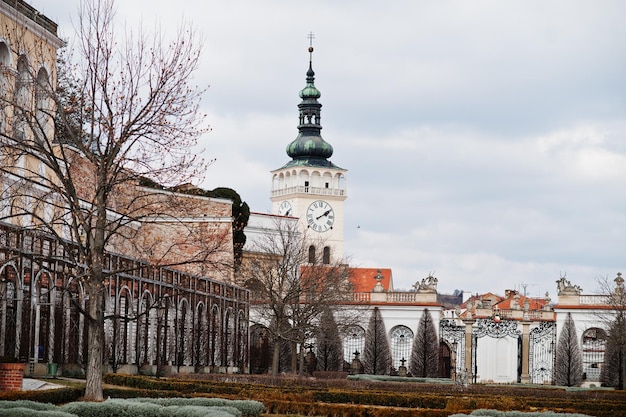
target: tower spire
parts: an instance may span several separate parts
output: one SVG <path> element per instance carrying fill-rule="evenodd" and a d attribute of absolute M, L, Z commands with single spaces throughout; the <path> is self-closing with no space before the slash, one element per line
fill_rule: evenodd
<path fill-rule="evenodd" d="M 298 129 L 299 133 L 296 139 L 287 146 L 286 153 L 293 159 L 285 166 L 300 165 L 304 165 L 330 167 L 335 167 L 329 159 L 333 153 L 333 147 L 321 137 L 321 104 L 317 101 L 321 96 L 321 94 L 314 84 L 315 76 L 312 65 L 312 56 L 314 49 L 312 45 L 315 36 L 311 31 L 307 36 L 309 40 L 309 67 L 306 73 L 306 86 L 299 92 L 299 96 L 302 100 L 298 106 L 299 112 L 299 120 Z"/>

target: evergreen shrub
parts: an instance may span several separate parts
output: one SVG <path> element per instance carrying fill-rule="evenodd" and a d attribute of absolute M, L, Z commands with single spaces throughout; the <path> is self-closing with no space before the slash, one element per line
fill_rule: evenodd
<path fill-rule="evenodd" d="M 250 400 L 233 400 L 218 398 L 211 398 L 201 397 L 187 398 L 176 397 L 172 398 L 138 398 L 131 401 L 142 402 L 157 404 L 163 406 L 189 406 L 216 407 L 229 407 L 235 409 L 240 415 L 249 416 L 257 416 L 263 413 L 266 410 L 262 402 Z"/>
<path fill-rule="evenodd" d="M 2 400 L 0 403 L 0 411 L 1 409 L 0 415 L 3 415 L 4 410 L 16 408 L 25 408 L 31 410 L 45 411 L 46 410 L 56 410 L 56 407 L 52 404 L 47 403 L 43 403 L 27 400 L 22 400 L 10 401 Z"/>
<path fill-rule="evenodd" d="M 237 408 L 230 406 L 210 406 L 190 405 L 183 402 L 179 404 L 166 406 L 147 401 L 126 400 L 116 399 L 110 399 L 103 402 L 96 403 L 92 402 L 75 402 L 59 407 L 59 409 L 71 415 L 82 417 L 168 417 L 172 416 L 181 417 L 242 417 L 242 412 Z M 34 412 L 30 409 L 31 416 Z"/>
<path fill-rule="evenodd" d="M 121 417 L 161 417 L 162 415 L 160 406 L 153 404 L 142 404 L 125 400 L 111 399 L 103 402 L 74 402 L 60 407 L 61 410 L 75 415 L 79 417 L 108 417 L 112 416 Z"/>
<path fill-rule="evenodd" d="M 76 417 L 76 415 L 56 410 L 36 410 L 31 408 L 18 407 L 14 408 L 9 408 L 0 410 L 0 415 L 3 417 Z"/>
<path fill-rule="evenodd" d="M 163 408 L 161 416 L 184 417 L 241 417 L 241 412 L 233 407 L 207 407 L 187 405 L 185 406 L 171 406 Z"/>

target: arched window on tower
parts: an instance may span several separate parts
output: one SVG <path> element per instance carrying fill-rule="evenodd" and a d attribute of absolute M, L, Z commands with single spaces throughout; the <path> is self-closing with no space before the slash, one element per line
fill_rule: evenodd
<path fill-rule="evenodd" d="M 330 247 L 326 246 L 323 250 L 323 264 L 327 264 L 326 265 L 330 264 Z"/>
<path fill-rule="evenodd" d="M 316 263 L 316 253 L 315 255 L 316 250 L 314 245 L 310 245 L 312 246 L 309 246 L 309 251 L 308 258 L 309 263 L 314 264 Z"/>
<path fill-rule="evenodd" d="M 337 186 L 342 196 L 345 191 L 346 187 L 346 178 L 343 174 L 339 174 L 337 184 Z"/>

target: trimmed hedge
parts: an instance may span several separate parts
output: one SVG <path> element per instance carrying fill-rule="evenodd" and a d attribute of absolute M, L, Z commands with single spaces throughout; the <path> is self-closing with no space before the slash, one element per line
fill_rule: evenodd
<path fill-rule="evenodd" d="M 104 382 L 109 384 L 125 386 L 151 390 L 176 391 L 184 394 L 201 392 L 219 394 L 235 395 L 241 393 L 241 387 L 234 384 L 213 384 L 206 382 L 190 381 L 156 378 L 144 376 L 136 376 L 117 374 L 104 374 Z"/>
<path fill-rule="evenodd" d="M 392 376 L 386 375 L 378 375 L 359 374 L 355 375 L 350 375 L 346 378 L 349 380 L 358 381 L 369 381 L 392 382 L 415 383 L 435 384 L 450 385 L 457 385 L 456 382 L 449 378 L 433 378 L 411 377 Z"/>
<path fill-rule="evenodd" d="M 0 410 L 4 410 L 0 414 L 4 414 L 5 410 L 17 408 L 25 408 L 31 410 L 45 411 L 48 410 L 56 410 L 55 405 L 48 403 L 43 403 L 27 400 L 8 401 L 2 400 L 4 401 L 0 401 Z"/>
<path fill-rule="evenodd" d="M 306 416 L 350 417 L 448 417 L 451 412 L 444 410 L 420 409 L 393 407 L 381 407 L 365 405 L 344 404 L 313 403 L 273 400 L 264 401 L 268 413 L 273 414 L 296 414 Z"/>
<path fill-rule="evenodd" d="M 517 410 L 527 412 L 542 410 L 565 413 L 582 413 L 600 417 L 626 417 L 626 392 L 602 390 L 570 391 L 557 387 L 549 387 L 506 385 L 472 385 L 466 388 L 455 385 L 359 381 L 349 381 L 353 389 L 348 388 L 345 379 L 338 382 L 342 389 L 322 388 L 317 380 L 290 377 L 286 379 L 289 383 L 275 379 L 277 385 L 229 382 L 233 380 L 247 381 L 248 376 L 235 377 L 223 376 L 229 381 L 219 380 L 217 376 L 194 375 L 188 380 L 176 379 L 159 379 L 136 376 L 117 375 L 113 378 L 106 376 L 106 381 L 147 389 L 178 389 L 185 390 L 184 396 L 196 396 L 210 393 L 231 398 L 248 398 L 263 402 L 270 412 L 309 415 L 361 415 L 365 412 L 383 415 L 418 415 L 447 415 L 455 413 L 468 413 L 478 409 L 498 409 L 502 411 Z M 354 411 L 363 405 L 367 411 Z M 273 380 L 265 377 L 268 382 Z"/>
<path fill-rule="evenodd" d="M 257 416 L 261 414 L 265 411 L 265 407 L 261 402 L 249 400 L 231 400 L 219 398 L 207 398 L 203 397 L 187 398 L 137 398 L 131 401 L 156 404 L 162 406 L 179 406 L 188 405 L 208 407 L 230 407 L 238 410 L 240 414 L 247 416 Z"/>
<path fill-rule="evenodd" d="M 75 415 L 55 410 L 43 410 L 35 411 L 29 408 L 25 408 L 17 407 L 19 408 L 3 409 L 1 413 L 2 417 L 34 417 L 32 416 L 41 417 L 76 417 Z"/>
<path fill-rule="evenodd" d="M 29 400 L 43 403 L 60 404 L 68 403 L 80 399 L 84 394 L 84 389 L 80 388 L 64 388 L 45 390 L 21 391 L 6 391 L 0 392 L 0 400 L 14 401 L 23 400 Z"/>
<path fill-rule="evenodd" d="M 185 417 L 241 417 L 242 415 L 240 411 L 233 407 L 219 406 L 213 407 L 190 405 L 162 406 L 147 402 L 141 402 L 130 400 L 124 400 L 114 399 L 98 403 L 90 402 L 76 402 L 60 407 L 61 410 L 79 417 L 166 417 L 170 416 Z"/>
<path fill-rule="evenodd" d="M 594 417 L 582 414 L 561 413 L 545 412 L 531 412 L 525 413 L 517 411 L 510 411 L 484 410 L 476 410 L 469 414 L 454 414 L 448 417 L 461 417 L 478 416 L 501 417 Z"/>
<path fill-rule="evenodd" d="M 173 416 L 182 417 L 226 417 L 259 416 L 265 409 L 263 405 L 255 401 L 234 401 L 222 399 L 198 398 L 174 398 L 170 399 L 136 399 L 132 400 L 118 399 L 111 399 L 101 402 L 74 402 L 60 406 L 29 401 L 6 401 L 0 402 L 0 417 L 29 417 L 33 416 L 42 417 L 165 417 Z"/>
<path fill-rule="evenodd" d="M 347 403 L 362 404 L 382 406 L 389 406 L 415 408 L 445 409 L 448 402 L 448 398 L 438 395 L 414 395 L 403 393 L 393 393 L 373 391 L 364 392 L 344 391 L 314 391 L 313 396 L 314 401 L 333 403 Z"/>

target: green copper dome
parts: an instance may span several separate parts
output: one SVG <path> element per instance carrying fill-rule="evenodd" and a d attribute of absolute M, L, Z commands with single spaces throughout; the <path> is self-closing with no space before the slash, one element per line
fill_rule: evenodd
<path fill-rule="evenodd" d="M 299 92 L 299 96 L 302 100 L 298 106 L 299 110 L 299 123 L 298 127 L 299 133 L 296 139 L 289 144 L 286 149 L 287 155 L 293 159 L 284 167 L 297 165 L 300 166 L 312 166 L 335 167 L 328 159 L 333 155 L 333 147 L 321 137 L 321 104 L 317 101 L 321 96 L 320 92 L 315 86 L 314 82 L 315 78 L 315 74 L 312 68 L 312 56 L 313 48 L 310 46 L 309 51 L 311 58 L 309 64 L 309 68 L 306 74 L 306 86 Z"/>
<path fill-rule="evenodd" d="M 321 136 L 306 136 L 300 133 L 298 137 L 287 146 L 286 151 L 289 156 L 295 159 L 304 157 L 311 158 L 321 158 L 325 159 L 331 157 L 333 153 L 333 149 L 331 145 L 325 141 Z"/>

